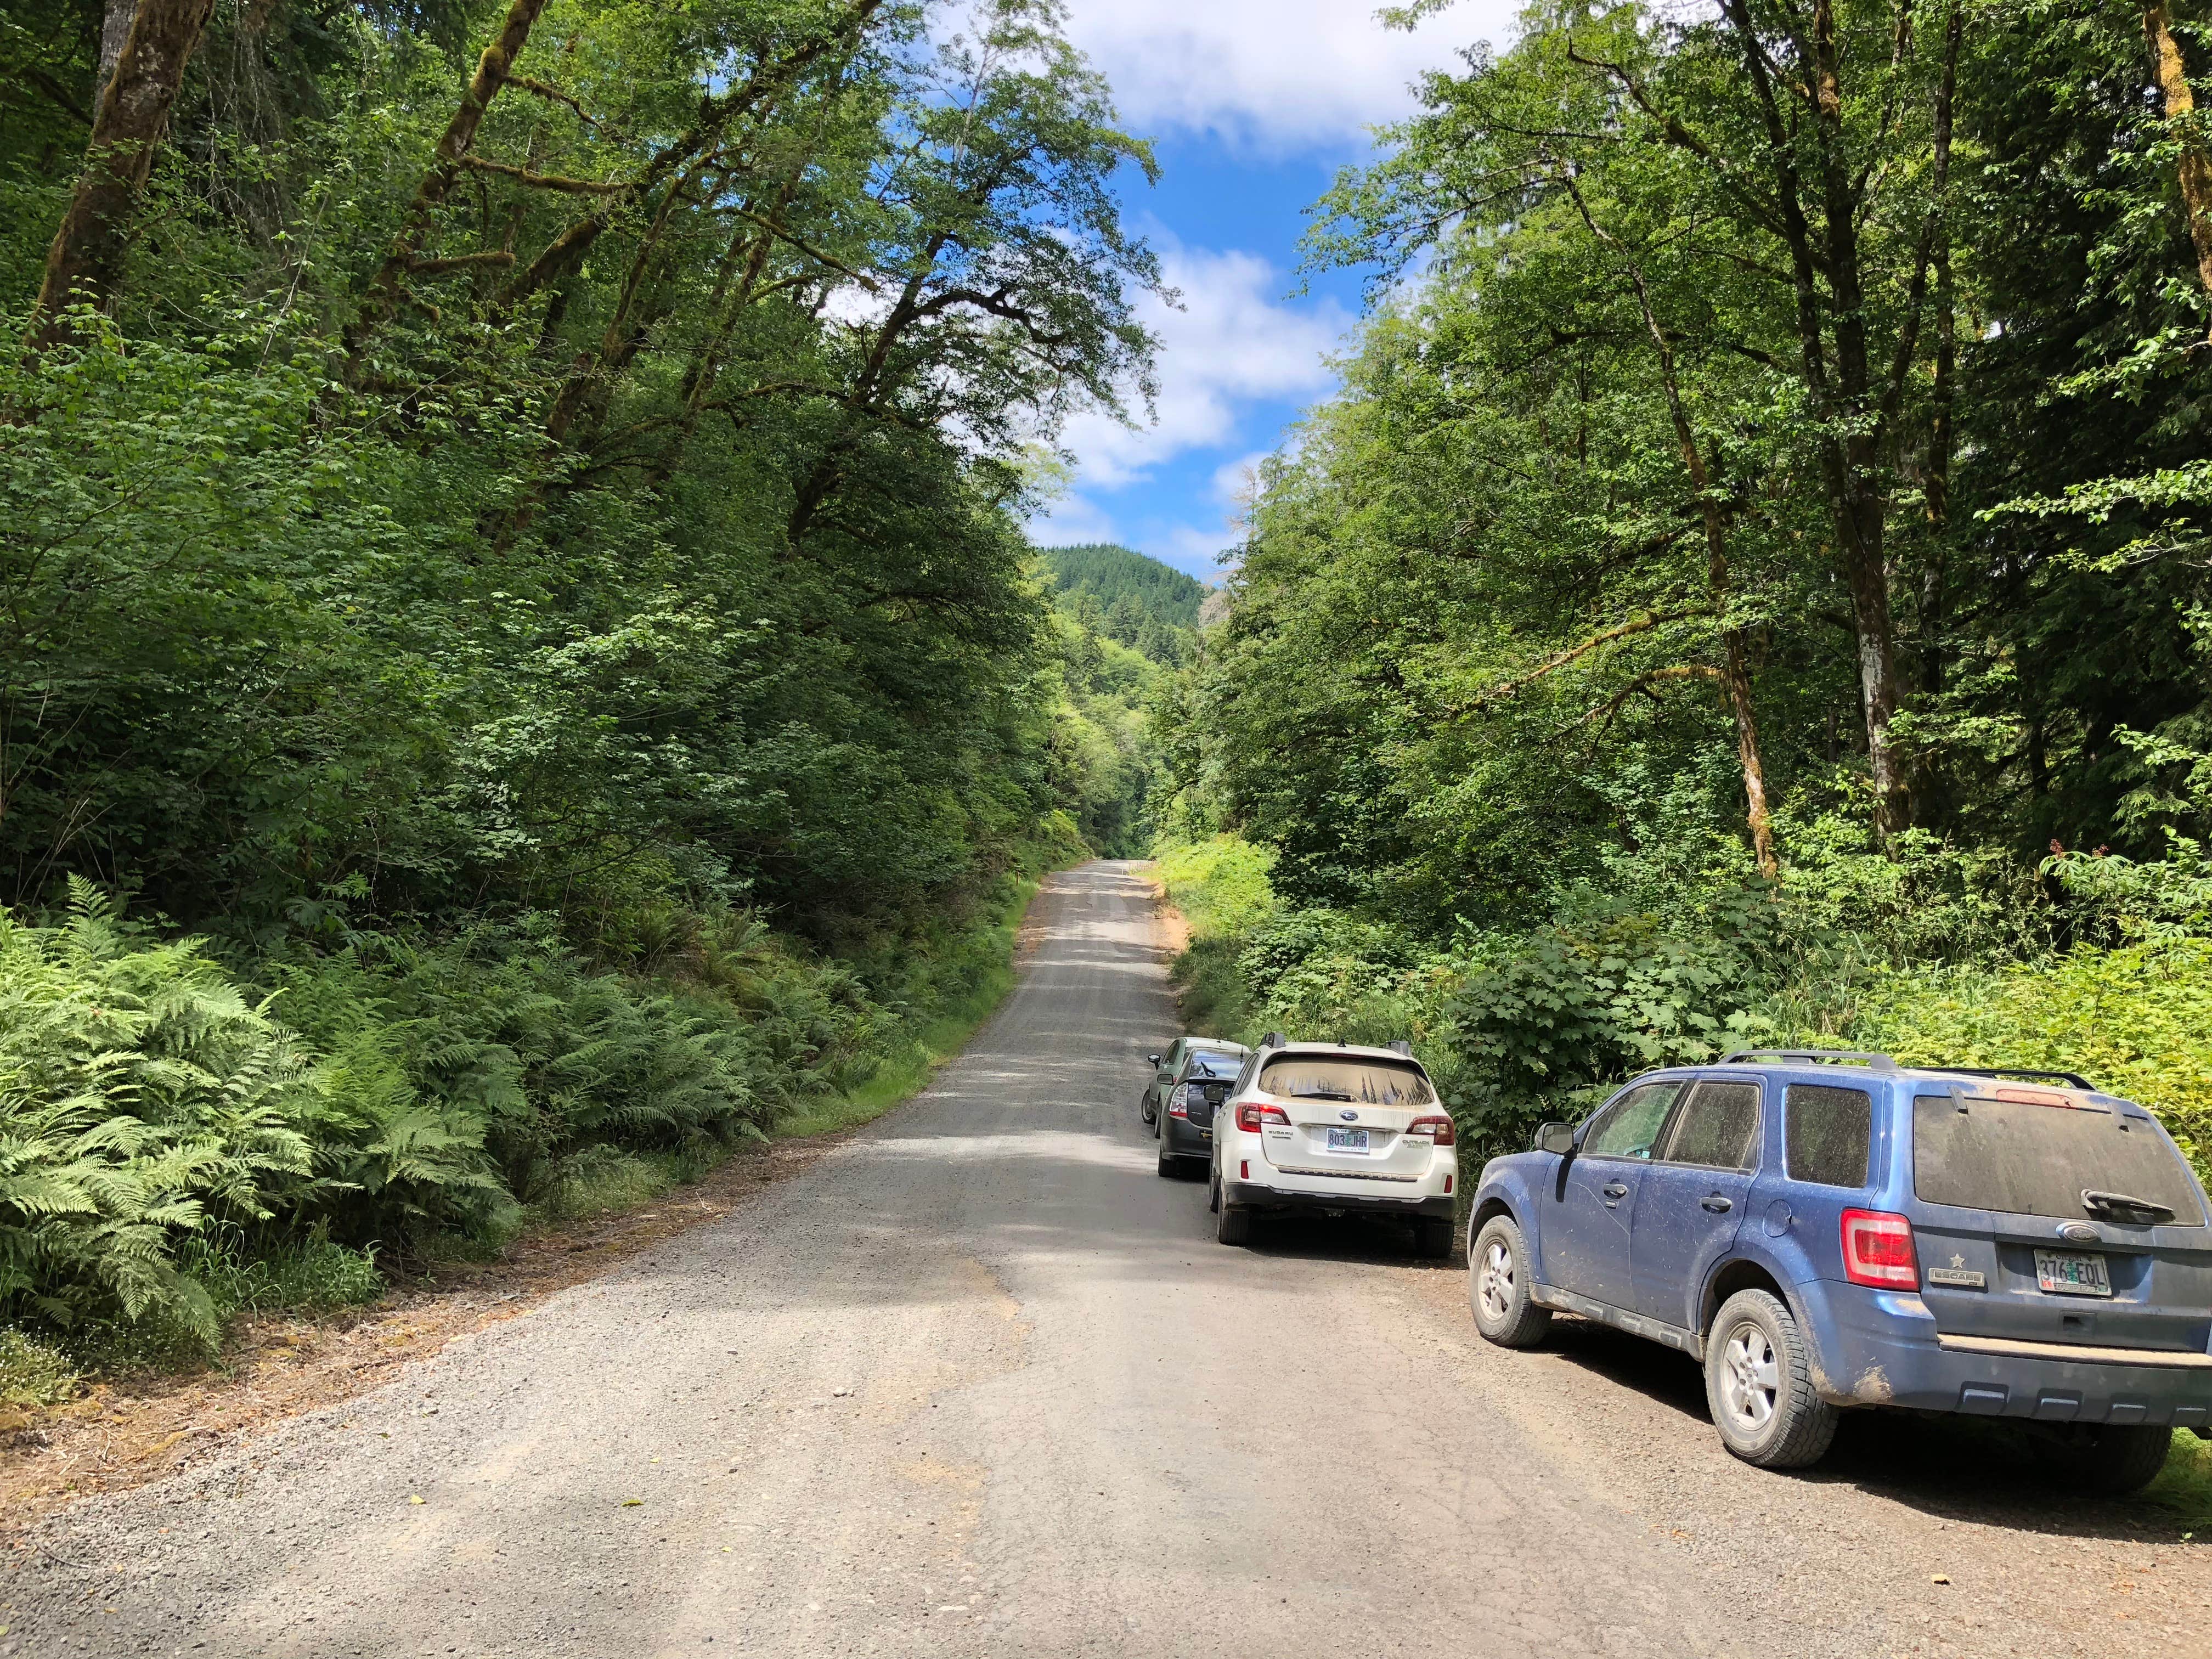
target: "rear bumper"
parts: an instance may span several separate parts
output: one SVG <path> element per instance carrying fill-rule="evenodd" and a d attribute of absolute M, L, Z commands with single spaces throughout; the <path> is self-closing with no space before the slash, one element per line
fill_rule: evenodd
<path fill-rule="evenodd" d="M 1164 1151 L 1170 1155 L 1198 1158 L 1210 1157 L 1212 1143 L 1211 1130 L 1193 1126 L 1188 1120 L 1168 1115 L 1160 1119 Z"/>
<path fill-rule="evenodd" d="M 1255 1182 L 1224 1182 L 1223 1201 L 1233 1206 L 1263 1212 L 1320 1212 L 1389 1215 L 1405 1218 L 1417 1218 L 1454 1219 L 1455 1200 L 1450 1194 L 1430 1194 L 1395 1197 L 1364 1193 L 1317 1192 L 1281 1189 Z"/>
<path fill-rule="evenodd" d="M 2031 1344 L 1943 1340 L 1919 1295 L 1823 1281 L 1800 1290 L 1812 1302 L 1816 1388 L 1823 1398 L 1838 1404 L 1883 1406 L 2055 1422 L 2169 1425 L 2202 1430 L 2212 1420 L 2212 1368 L 2205 1356 L 2130 1351 L 2125 1364 L 2105 1360 L 2097 1350 L 2049 1345 L 2048 1354 Z"/>

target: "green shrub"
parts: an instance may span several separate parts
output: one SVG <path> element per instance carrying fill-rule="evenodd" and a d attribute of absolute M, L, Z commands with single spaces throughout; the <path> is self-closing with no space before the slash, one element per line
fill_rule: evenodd
<path fill-rule="evenodd" d="M 120 921 L 112 903 L 76 882 L 71 912 L 60 927 L 27 927 L 0 911 L 0 1315 L 32 1314 L 65 1328 L 92 1316 L 137 1318 L 155 1310 L 211 1343 L 218 1315 L 205 1290 L 174 1266 L 176 1243 L 216 1219 L 252 1226 L 331 1184 L 316 1169 L 311 1133 L 320 1095 L 307 1056 L 261 1007 L 249 1003 L 194 939 L 155 943 Z"/>
<path fill-rule="evenodd" d="M 0 1326 L 0 1407 L 25 1407 L 58 1404 L 73 1393 L 79 1376 L 66 1353 L 15 1327 Z"/>
<path fill-rule="evenodd" d="M 2106 950 L 2084 947 L 2061 957 L 1992 969 L 1929 968 L 1881 973 L 1811 1035 L 1889 1051 L 1905 1061 L 2069 1069 L 2154 1111 L 2203 1174 L 2212 1179 L 2212 939 L 2177 936 Z"/>
<path fill-rule="evenodd" d="M 1195 843 L 1167 845 L 1157 853 L 1157 872 L 1170 901 L 1185 916 L 1194 939 L 1246 933 L 1274 912 L 1278 905 L 1267 877 L 1274 864 L 1273 852 L 1229 833 Z"/>

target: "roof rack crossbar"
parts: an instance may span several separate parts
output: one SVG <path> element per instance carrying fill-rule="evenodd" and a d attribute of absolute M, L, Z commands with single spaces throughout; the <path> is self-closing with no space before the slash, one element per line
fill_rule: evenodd
<path fill-rule="evenodd" d="M 2048 1079 L 2063 1082 L 2070 1086 L 2090 1091 L 2097 1091 L 2097 1086 L 2079 1073 L 2069 1071 L 2019 1067 L 1983 1067 L 1945 1065 L 1929 1066 L 1928 1070 L 1991 1079 Z"/>
<path fill-rule="evenodd" d="M 1893 1073 L 1901 1069 L 1893 1057 L 1887 1053 L 1808 1048 L 1747 1048 L 1729 1052 L 1719 1064 L 1731 1064 L 1766 1060 L 1821 1063 L 1859 1062 L 1873 1072 Z"/>

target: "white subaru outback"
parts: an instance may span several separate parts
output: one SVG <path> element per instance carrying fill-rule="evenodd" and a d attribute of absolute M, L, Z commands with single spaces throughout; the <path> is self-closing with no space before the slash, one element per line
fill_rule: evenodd
<path fill-rule="evenodd" d="M 1403 1042 L 1383 1048 L 1289 1041 L 1270 1032 L 1249 1057 L 1215 1120 L 1210 1198 L 1221 1243 L 1247 1244 L 1255 1214 L 1293 1212 L 1392 1215 L 1411 1222 L 1419 1255 L 1439 1259 L 1449 1255 L 1455 1241 L 1454 1192 L 1457 1170 L 1454 1127 L 1428 1076 Z"/>

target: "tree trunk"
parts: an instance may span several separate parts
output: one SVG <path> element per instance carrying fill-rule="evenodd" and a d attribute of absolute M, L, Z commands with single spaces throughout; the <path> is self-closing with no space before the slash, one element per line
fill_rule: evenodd
<path fill-rule="evenodd" d="M 94 93 L 95 100 L 112 78 L 120 58 L 137 9 L 137 0 L 106 0 L 104 14 L 100 56 Z"/>
<path fill-rule="evenodd" d="M 1771 813 L 1758 737 L 1743 633 L 1727 618 L 1730 582 L 1724 518 L 1682 398 L 1674 351 L 1656 313 L 1642 268 L 1613 236 L 1598 224 L 1571 176 L 1565 181 L 1587 227 L 1595 237 L 1621 254 L 1639 310 L 1655 346 L 1663 394 L 1682 460 L 1697 494 L 1708 549 L 1710 593 L 1723 629 L 1725 668 L 1722 674 L 1724 700 L 1735 723 L 1747 802 L 1747 822 L 1760 875 L 1773 880 L 1779 872 L 1772 842 Z"/>
<path fill-rule="evenodd" d="M 63 308 L 80 298 L 105 307 L 112 305 L 121 283 L 131 210 L 147 179 L 185 69 L 212 12 L 213 0 L 143 0 L 132 16 L 112 73 L 102 89 L 83 168 L 48 254 L 27 340 L 30 349 L 41 351 L 70 337 Z"/>
<path fill-rule="evenodd" d="M 404 224 L 368 283 L 358 313 L 344 332 L 349 363 L 356 367 L 369 340 L 395 313 L 404 294 L 404 279 L 423 247 L 435 212 L 451 190 L 487 108 L 503 86 L 547 0 L 513 0 L 498 35 L 483 52 L 469 86 L 434 152 L 434 161 L 418 186 Z"/>
<path fill-rule="evenodd" d="M 2177 169 L 2201 284 L 2212 295 L 2212 159 L 2208 159 L 2204 143 L 2190 122 L 2196 106 L 2180 49 L 2172 32 L 2166 0 L 2148 0 L 2144 10 L 2145 29 L 2155 62 L 2167 120 L 2175 125 L 2179 149 Z"/>

